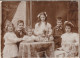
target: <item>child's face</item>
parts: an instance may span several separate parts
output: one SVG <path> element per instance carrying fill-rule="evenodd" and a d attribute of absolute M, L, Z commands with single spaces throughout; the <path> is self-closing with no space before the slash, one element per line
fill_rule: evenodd
<path fill-rule="evenodd" d="M 45 16 L 44 15 L 40 15 L 40 17 L 41 21 L 45 21 Z"/>
<path fill-rule="evenodd" d="M 24 27 L 24 24 L 23 23 L 20 23 L 19 22 L 18 27 L 21 31 Z"/>
<path fill-rule="evenodd" d="M 62 25 L 62 21 L 61 20 L 57 20 L 57 25 L 60 26 Z"/>
<path fill-rule="evenodd" d="M 31 36 L 32 34 L 32 32 L 30 31 L 28 31 L 28 35 Z"/>
<path fill-rule="evenodd" d="M 11 25 L 8 26 L 8 31 L 11 32 L 13 31 L 13 26 Z"/>
<path fill-rule="evenodd" d="M 70 26 L 66 26 L 65 29 L 66 33 L 70 33 L 71 31 L 71 27 Z"/>

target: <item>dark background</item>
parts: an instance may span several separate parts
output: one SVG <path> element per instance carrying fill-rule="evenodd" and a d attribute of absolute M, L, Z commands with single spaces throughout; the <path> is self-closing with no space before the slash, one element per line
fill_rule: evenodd
<path fill-rule="evenodd" d="M 63 22 L 67 20 L 72 22 L 75 26 L 75 30 L 73 31 L 77 32 L 77 28 L 78 16 L 78 3 L 77 2 L 73 2 L 67 1 L 68 2 L 64 1 L 59 1 L 61 2 L 57 1 L 59 2 L 55 1 L 51 2 L 53 1 L 48 1 L 44 2 L 46 1 L 42 2 L 38 1 L 37 2 L 33 2 L 32 5 L 32 18 L 33 22 L 32 20 L 33 28 L 35 26 L 35 22 L 37 22 L 37 18 L 38 20 L 37 15 L 41 12 L 46 12 L 48 16 L 46 17 L 48 18 L 47 21 L 52 25 L 52 29 L 56 24 L 56 17 L 62 17 L 63 21 Z"/>
<path fill-rule="evenodd" d="M 72 31 L 77 32 L 78 32 L 78 2 L 72 1 L 74 2 L 66 1 L 67 2 L 63 1 L 33 1 L 32 4 L 32 25 L 33 29 L 34 27 L 37 22 L 37 18 L 38 20 L 37 15 L 41 12 L 46 12 L 48 16 L 46 17 L 48 18 L 47 21 L 52 25 L 52 29 L 56 24 L 56 17 L 62 17 L 63 21 L 63 22 L 67 20 L 72 22 L 75 26 L 74 30 Z M 1 43 L 1 47 L 3 50 L 4 44 L 4 42 L 3 37 L 5 33 L 4 29 L 5 23 L 3 23 L 7 20 L 13 21 L 12 20 L 13 18 L 17 8 L 20 2 L 21 1 L 13 1 L 15 2 L 11 1 L 12 2 L 8 1 L 5 1 L 7 2 L 2 2 L 2 36 L 1 40 L 2 38 Z M 30 2 L 28 2 L 30 1 L 26 2 L 26 6 L 27 10 L 26 12 L 27 16 L 26 21 L 29 20 L 30 20 Z"/>

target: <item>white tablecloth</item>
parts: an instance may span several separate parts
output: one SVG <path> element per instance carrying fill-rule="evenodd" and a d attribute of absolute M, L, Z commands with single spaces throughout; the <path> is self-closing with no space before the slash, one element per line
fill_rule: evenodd
<path fill-rule="evenodd" d="M 30 43 L 22 42 L 21 44 L 20 42 L 19 51 L 19 58 L 30 58 L 37 57 L 35 58 L 39 57 L 37 55 L 37 53 L 45 51 L 48 58 L 49 57 L 54 57 L 54 42 L 34 42 Z"/>

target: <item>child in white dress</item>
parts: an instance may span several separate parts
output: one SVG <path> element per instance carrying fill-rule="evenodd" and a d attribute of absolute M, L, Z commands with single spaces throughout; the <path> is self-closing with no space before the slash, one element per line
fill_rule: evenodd
<path fill-rule="evenodd" d="M 3 51 L 3 58 L 14 58 L 18 56 L 18 48 L 16 44 L 17 42 L 21 41 L 21 39 L 17 39 L 17 37 L 13 31 L 14 27 L 12 23 L 11 22 L 7 22 L 5 27 L 6 31 L 6 32 L 4 36 L 4 41 L 5 39 L 4 46 L 5 44 Z"/>
<path fill-rule="evenodd" d="M 40 13 L 39 13 L 37 17 L 38 17 L 38 20 L 39 22 L 35 24 L 34 34 L 41 37 L 50 37 L 52 34 L 51 24 L 47 22 L 47 16 L 46 12 L 42 12 Z"/>
<path fill-rule="evenodd" d="M 62 58 L 65 57 L 73 57 L 77 56 L 78 52 L 79 40 L 79 34 L 75 33 L 72 32 L 73 24 L 70 22 L 67 21 L 64 23 L 65 27 L 65 33 L 61 36 L 62 40 L 61 46 L 63 47 L 59 48 L 59 51 L 57 51 L 58 54 L 55 55 L 58 56 L 57 58 L 61 56 L 62 54 Z M 61 52 L 62 53 L 60 53 L 60 52 Z M 59 52 L 59 53 L 58 53 L 58 52 Z"/>
<path fill-rule="evenodd" d="M 52 27 L 50 23 L 47 22 L 47 16 L 46 12 L 43 12 L 39 13 L 37 17 L 38 17 L 38 21 L 35 25 L 34 34 L 39 37 L 39 41 L 42 42 L 54 41 L 53 40 L 52 31 Z M 45 57 L 47 56 L 43 56 L 46 54 L 42 52 L 41 53 L 40 57 Z"/>

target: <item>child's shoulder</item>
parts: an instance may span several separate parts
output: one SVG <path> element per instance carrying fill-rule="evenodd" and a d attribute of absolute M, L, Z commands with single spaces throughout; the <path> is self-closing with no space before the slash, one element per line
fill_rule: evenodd
<path fill-rule="evenodd" d="M 39 22 L 38 22 L 34 25 L 37 26 L 39 25 Z"/>
<path fill-rule="evenodd" d="M 52 26 L 51 25 L 48 21 L 47 24 L 48 26 Z"/>
<path fill-rule="evenodd" d="M 23 37 L 23 40 L 29 37 L 26 35 Z"/>
<path fill-rule="evenodd" d="M 15 35 L 15 33 L 6 32 L 4 35 L 4 37 L 8 37 L 12 35 Z"/>
<path fill-rule="evenodd" d="M 61 35 L 61 38 L 66 37 L 67 34 L 65 33 Z"/>
<path fill-rule="evenodd" d="M 4 35 L 4 39 L 8 37 L 9 36 L 11 36 L 6 32 Z"/>
<path fill-rule="evenodd" d="M 72 33 L 74 37 L 75 36 L 79 36 L 79 34 L 77 33 Z"/>
<path fill-rule="evenodd" d="M 27 36 L 29 35 L 24 35 L 24 37 L 23 38 L 29 37 Z"/>
<path fill-rule="evenodd" d="M 49 24 L 51 23 L 47 22 L 45 23 Z"/>
<path fill-rule="evenodd" d="M 33 37 L 37 37 L 34 35 L 30 36 Z"/>
<path fill-rule="evenodd" d="M 5 35 L 6 36 L 12 34 L 10 32 L 6 32 Z"/>
<path fill-rule="evenodd" d="M 71 33 L 75 35 L 80 35 L 77 33 Z"/>

